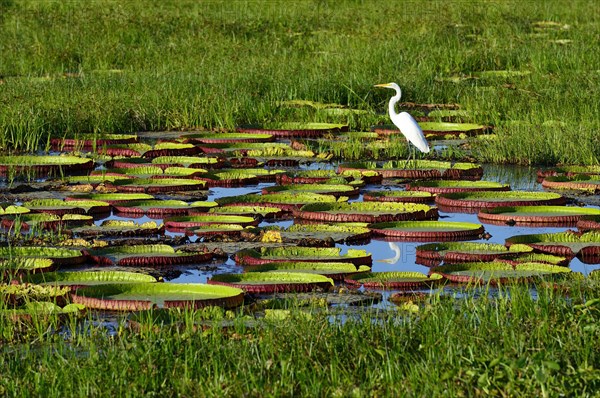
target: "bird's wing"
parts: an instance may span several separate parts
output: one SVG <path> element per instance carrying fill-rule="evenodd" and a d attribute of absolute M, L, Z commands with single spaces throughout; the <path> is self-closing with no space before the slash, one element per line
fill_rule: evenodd
<path fill-rule="evenodd" d="M 420 127 L 416 121 L 409 113 L 405 112 L 401 112 L 392 118 L 393 123 L 399 128 L 401 132 L 407 139 L 411 143 L 422 152 L 427 153 L 431 150 L 430 149 L 426 139 Z"/>

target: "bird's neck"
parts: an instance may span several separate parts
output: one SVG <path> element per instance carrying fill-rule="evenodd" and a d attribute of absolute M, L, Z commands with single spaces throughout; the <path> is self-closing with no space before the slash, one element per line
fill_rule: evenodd
<path fill-rule="evenodd" d="M 395 109 L 395 105 L 399 102 L 401 97 L 401 93 L 400 89 L 397 89 L 396 94 L 396 95 L 390 98 L 389 105 L 389 112 L 390 116 L 397 115 L 399 115 L 398 114 Z"/>

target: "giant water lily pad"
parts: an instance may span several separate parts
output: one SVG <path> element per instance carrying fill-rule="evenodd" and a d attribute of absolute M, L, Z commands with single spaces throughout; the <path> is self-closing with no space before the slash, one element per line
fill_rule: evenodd
<path fill-rule="evenodd" d="M 482 209 L 478 214 L 478 218 L 482 221 L 488 223 L 504 224 L 508 223 L 511 224 L 515 223 L 544 226 L 545 225 L 562 226 L 575 225 L 580 218 L 585 215 L 600 215 L 600 209 L 591 208 L 560 206 L 511 206 L 507 207 L 497 207 L 490 209 Z"/>
<path fill-rule="evenodd" d="M 162 234 L 165 226 L 152 221 L 141 223 L 136 223 L 132 220 L 104 220 L 101 225 L 92 225 L 73 228 L 70 230 L 75 236 L 84 237 L 95 236 L 93 237 L 104 236 L 145 236 L 149 235 Z"/>
<path fill-rule="evenodd" d="M 477 191 L 507 191 L 511 189 L 509 185 L 496 182 L 486 181 L 471 181 L 451 180 L 449 181 L 421 181 L 408 183 L 406 189 L 410 191 L 419 191 L 428 192 L 433 194 L 450 193 Z"/>
<path fill-rule="evenodd" d="M 440 274 L 452 282 L 461 283 L 477 284 L 488 283 L 492 285 L 506 283 L 526 283 L 536 279 L 552 278 L 558 276 L 563 276 L 567 273 L 571 272 L 570 268 L 541 263 L 523 263 L 513 264 L 506 262 L 495 261 L 487 263 L 465 263 L 445 265 L 430 269 L 432 274 Z"/>
<path fill-rule="evenodd" d="M 388 202 L 395 202 L 418 203 L 427 203 L 434 200 L 434 195 L 428 192 L 416 191 L 387 190 L 385 191 L 370 191 L 363 193 L 363 201 Z"/>
<path fill-rule="evenodd" d="M 215 207 L 209 210 L 209 213 L 231 215 L 259 216 L 262 218 L 270 219 L 282 217 L 284 211 L 278 207 L 260 206 L 253 206 L 249 205 L 247 206 L 223 206 Z"/>
<path fill-rule="evenodd" d="M 154 199 L 154 196 L 148 194 L 140 193 L 93 193 L 89 194 L 77 194 L 71 195 L 66 198 L 67 201 L 74 200 L 86 200 L 101 201 L 109 203 L 112 205 L 129 201 L 149 200 Z"/>
<path fill-rule="evenodd" d="M 340 203 L 315 203 L 304 205 L 299 210 L 294 212 L 294 217 L 307 220 L 334 222 L 364 222 L 371 223 L 393 221 L 435 219 L 438 215 L 436 209 L 423 204 L 405 203 L 377 202 L 358 202 L 348 203 L 342 202 Z"/>
<path fill-rule="evenodd" d="M 385 178 L 453 179 L 479 180 L 482 176 L 483 170 L 480 165 L 469 163 L 457 163 L 438 161 L 421 160 L 401 161 L 389 161 L 379 166 L 374 162 L 360 162 L 341 164 L 338 168 L 338 172 L 343 172 L 347 170 L 370 170 L 378 172 Z"/>
<path fill-rule="evenodd" d="M 56 230 L 65 227 L 74 227 L 84 225 L 89 225 L 93 224 L 93 217 L 88 215 L 74 214 L 67 214 L 59 215 L 47 213 L 29 213 L 15 216 L 5 216 L 0 223 L 4 228 L 13 229 L 18 229 L 28 231 L 33 227 L 46 230 Z"/>
<path fill-rule="evenodd" d="M 217 274 L 208 280 L 208 284 L 224 285 L 229 286 L 238 287 L 249 293 L 262 293 L 264 294 L 290 292 L 305 292 L 320 289 L 328 289 L 334 284 L 332 279 L 325 276 L 311 273 L 289 272 L 252 272 L 241 274 Z"/>
<path fill-rule="evenodd" d="M 188 215 L 191 210 L 205 212 L 212 208 L 217 206 L 216 202 L 197 201 L 190 204 L 184 201 L 176 200 L 142 200 L 138 201 L 129 201 L 119 204 L 114 204 L 115 210 L 121 214 L 136 217 L 140 217 L 144 215 L 153 218 L 161 218 L 171 216 Z"/>
<path fill-rule="evenodd" d="M 186 167 L 191 168 L 209 168 L 213 169 L 217 168 L 221 168 L 225 165 L 223 159 L 211 157 L 178 156 L 160 156 L 152 159 L 152 164 L 157 165 L 167 165 L 167 167 L 178 166 Z"/>
<path fill-rule="evenodd" d="M 338 200 L 335 196 L 329 195 L 324 195 L 312 193 L 278 193 L 276 194 L 249 194 L 216 199 L 217 203 L 222 206 L 231 205 L 262 205 L 278 207 L 286 211 L 291 211 L 309 203 L 333 203 Z"/>
<path fill-rule="evenodd" d="M 344 280 L 347 284 L 357 287 L 362 285 L 366 288 L 387 289 L 412 289 L 429 288 L 442 281 L 441 275 L 434 275 L 428 276 L 418 272 L 371 272 L 352 275 L 345 277 Z"/>
<path fill-rule="evenodd" d="M 239 132 L 256 134 L 259 133 L 266 134 L 270 134 L 276 137 L 285 138 L 315 138 L 322 137 L 324 134 L 345 131 L 348 129 L 348 126 L 343 124 L 317 123 L 302 123 L 288 122 L 286 123 L 282 123 L 257 127 L 242 127 L 235 129 Z"/>
<path fill-rule="evenodd" d="M 282 185 L 297 184 L 314 184 L 323 183 L 333 178 L 341 176 L 333 170 L 297 170 L 295 171 L 291 171 L 277 176 L 276 180 L 278 184 Z M 346 179 L 348 181 L 352 180 L 352 176 L 347 176 Z"/>
<path fill-rule="evenodd" d="M 144 282 L 150 283 L 157 282 L 156 278 L 149 275 L 135 272 L 119 271 L 78 271 L 74 272 L 46 272 L 42 274 L 31 275 L 23 279 L 26 283 L 42 284 L 48 284 L 64 286 L 73 286 L 94 285 L 110 283 L 121 283 Z"/>
<path fill-rule="evenodd" d="M 12 156 L 0 156 L 0 175 L 5 176 L 15 176 L 19 175 L 40 177 L 67 175 L 86 174 L 94 168 L 94 162 L 89 159 L 82 158 L 75 156 L 56 156 L 14 155 Z"/>
<path fill-rule="evenodd" d="M 186 264 L 190 264 L 206 262 L 212 260 L 212 253 L 206 252 L 185 252 L 177 250 L 168 245 L 160 244 L 152 244 L 150 245 L 120 246 L 98 249 L 89 251 L 89 257 L 95 262 L 102 265 L 137 266 L 168 266 Z"/>
<path fill-rule="evenodd" d="M 483 225 L 465 222 L 427 221 L 398 221 L 396 222 L 387 222 L 370 224 L 368 228 L 377 236 L 407 241 L 442 241 L 465 240 L 477 239 L 484 231 Z"/>
<path fill-rule="evenodd" d="M 554 176 L 565 176 L 570 177 L 578 175 L 600 175 L 600 166 L 598 165 L 583 166 L 579 165 L 566 165 L 547 169 L 541 169 L 537 171 L 538 178 L 544 178 Z"/>
<path fill-rule="evenodd" d="M 99 148 L 106 145 L 125 144 L 138 142 L 138 138 L 137 135 L 125 134 L 83 134 L 77 136 L 74 138 L 54 138 L 50 141 L 52 148 L 61 150 L 66 147 L 67 148 L 72 147 L 85 149 L 89 149 L 95 147 Z"/>
<path fill-rule="evenodd" d="M 576 256 L 580 257 L 584 262 L 595 263 L 600 262 L 600 233 L 596 231 L 592 231 L 581 234 L 570 231 L 565 232 L 523 235 L 514 236 L 506 239 L 506 244 L 511 246 L 515 244 L 523 245 L 527 245 L 539 251 L 569 258 Z"/>
<path fill-rule="evenodd" d="M 469 135 L 474 135 L 483 133 L 491 129 L 490 127 L 484 125 L 472 123 L 462 123 L 440 122 L 422 121 L 418 123 L 425 135 L 458 135 L 462 134 Z M 401 132 L 394 126 L 390 126 L 386 128 L 379 128 L 375 129 L 376 132 L 383 135 L 396 134 Z"/>
<path fill-rule="evenodd" d="M 200 237 L 225 236 L 232 237 L 238 236 L 246 229 L 242 225 L 236 224 L 220 224 L 210 224 L 197 226 L 189 228 L 185 231 L 186 235 L 194 235 Z"/>
<path fill-rule="evenodd" d="M 109 203 L 107 202 L 92 200 L 66 201 L 58 199 L 34 199 L 23 203 L 24 206 L 34 212 L 39 212 L 57 214 L 85 214 L 106 213 L 110 212 L 111 207 Z"/>
<path fill-rule="evenodd" d="M 509 248 L 502 244 L 490 243 L 464 242 L 436 242 L 417 246 L 416 251 L 416 262 L 428 266 L 435 266 L 443 262 L 449 263 L 487 261 L 492 261 L 496 259 L 505 258 L 521 254 L 529 253 L 534 249 L 524 245 L 515 245 Z"/>
<path fill-rule="evenodd" d="M 565 205 L 566 199 L 560 195 L 555 193 L 537 192 L 509 191 L 501 192 L 476 191 L 474 192 L 463 192 L 438 194 L 435 200 L 436 203 L 446 211 L 461 211 L 466 208 L 471 209 L 492 208 L 502 206 L 528 206 L 551 205 Z"/>
<path fill-rule="evenodd" d="M 138 179 L 133 179 L 114 181 L 111 185 L 119 192 L 142 193 L 161 193 L 177 191 L 189 191 L 206 189 L 206 182 L 192 179 L 168 178 L 160 178 Z"/>
<path fill-rule="evenodd" d="M 177 216 L 164 219 L 164 222 L 167 230 L 179 230 L 211 224 L 235 224 L 243 226 L 257 226 L 260 220 L 257 218 L 248 216 L 228 215 L 223 215 L 207 213 L 202 215 L 182 216 Z"/>
<path fill-rule="evenodd" d="M 55 268 L 55 264 L 53 260 L 48 258 L 32 258 L 15 257 L 7 259 L 0 259 L 0 280 L 7 276 L 12 277 L 14 274 L 46 272 L 50 271 Z"/>
<path fill-rule="evenodd" d="M 319 223 L 317 224 L 295 224 L 280 232 L 282 238 L 286 241 L 297 241 L 317 239 L 325 240 L 330 239 L 337 243 L 363 241 L 371 238 L 371 231 L 367 228 L 366 223 L 341 223 L 329 224 Z"/>
<path fill-rule="evenodd" d="M 245 272 L 288 272 L 313 273 L 326 276 L 334 280 L 342 280 L 345 276 L 358 273 L 369 272 L 371 268 L 365 265 L 357 266 L 352 263 L 328 262 L 278 262 L 274 263 L 270 263 L 254 266 L 245 267 Z"/>
<path fill-rule="evenodd" d="M 299 192 L 308 192 L 320 194 L 331 195 L 338 197 L 341 196 L 346 196 L 348 197 L 357 196 L 359 192 L 359 188 L 345 184 L 325 184 L 321 183 L 319 184 L 293 184 L 264 188 L 262 191 L 263 194 L 270 194 L 284 192 L 292 193 Z"/>
<path fill-rule="evenodd" d="M 265 134 L 233 133 L 218 133 L 209 132 L 205 133 L 184 134 L 181 138 L 188 142 L 206 144 L 213 143 L 211 144 L 222 143 L 261 143 L 274 141 L 274 136 L 271 134 Z"/>
<path fill-rule="evenodd" d="M 130 311 L 145 310 L 157 307 L 161 308 L 182 307 L 200 308 L 207 306 L 220 306 L 228 308 L 237 307 L 243 303 L 243 293 L 241 289 L 223 286 L 214 286 L 202 284 L 152 283 L 122 283 L 120 284 L 106 284 L 81 288 L 77 290 L 73 297 L 73 302 L 83 304 L 89 308 Z"/>
<path fill-rule="evenodd" d="M 50 259 L 57 265 L 75 265 L 83 263 L 86 258 L 80 250 L 64 248 L 59 248 L 35 246 L 20 246 L 18 247 L 0 247 L 0 258 L 3 259 L 26 258 L 37 258 Z"/>
<path fill-rule="evenodd" d="M 205 181 L 208 187 L 235 187 L 247 185 L 254 185 L 258 183 L 258 176 L 244 170 L 234 170 L 230 171 L 226 171 L 206 173 L 196 178 Z"/>
<path fill-rule="evenodd" d="M 600 175 L 585 175 L 581 174 L 569 177 L 563 176 L 546 177 L 542 182 L 542 187 L 550 189 L 555 189 L 574 190 L 585 191 L 594 193 L 600 191 Z"/>
<path fill-rule="evenodd" d="M 600 215 L 587 215 L 589 216 L 584 216 L 580 218 L 577 222 L 577 229 L 582 232 L 591 231 L 600 231 Z"/>
<path fill-rule="evenodd" d="M 94 174 L 82 176 L 69 176 L 62 179 L 65 183 L 73 185 L 80 184 L 86 184 L 94 186 L 108 182 L 112 182 L 120 180 L 124 180 L 134 178 L 123 174 L 107 173 L 97 173 L 99 174 Z"/>
<path fill-rule="evenodd" d="M 14 215 L 25 214 L 30 212 L 30 209 L 27 208 L 23 206 L 14 205 L 9 203 L 0 203 L 0 216 L 9 215 Z"/>
<path fill-rule="evenodd" d="M 323 248 L 301 247 L 262 247 L 259 249 L 247 249 L 237 252 L 234 257 L 236 263 L 243 265 L 257 265 L 274 262 L 287 262 L 292 261 L 315 262 L 350 262 L 356 265 L 371 265 L 372 261 L 370 253 L 363 250 L 349 249 L 346 254 L 341 255 L 341 248 Z"/>

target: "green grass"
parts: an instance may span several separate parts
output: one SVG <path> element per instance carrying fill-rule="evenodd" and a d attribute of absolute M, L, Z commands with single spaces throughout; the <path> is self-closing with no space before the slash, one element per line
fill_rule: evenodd
<path fill-rule="evenodd" d="M 403 89 L 405 101 L 461 104 L 472 116 L 469 121 L 494 125 L 499 137 L 475 148 L 476 157 L 483 161 L 530 163 L 598 163 L 600 152 L 598 129 L 599 54 L 596 48 L 600 27 L 592 1 L 515 2 L 390 2 L 302 2 L 291 5 L 284 2 L 200 2 L 184 0 L 159 2 L 135 1 L 99 1 L 79 2 L 3 0 L 0 4 L 0 143 L 3 148 L 31 150 L 47 144 L 48 137 L 84 133 L 133 132 L 144 130 L 226 127 L 263 122 L 308 121 L 348 122 L 353 129 L 362 130 L 387 119 L 384 113 L 389 92 L 372 88 L 375 83 L 397 81 Z M 343 104 L 371 112 L 338 117 L 312 109 L 291 110 L 278 106 L 279 100 L 300 99 Z M 471 75 L 480 71 L 505 69 L 531 72 L 524 76 L 485 77 L 454 82 L 447 78 Z M 555 21 L 560 25 L 539 28 L 536 21 Z M 563 122 L 559 128 L 547 121 Z M 514 120 L 525 124 L 515 128 Z"/>
<path fill-rule="evenodd" d="M 121 320 L 111 334 L 104 328 L 72 319 L 65 322 L 67 328 L 77 328 L 74 334 L 52 334 L 54 323 L 37 321 L 28 329 L 30 334 L 11 335 L 3 328 L 0 361 L 0 392 L 4 396 L 63 396 L 66 391 L 75 396 L 261 396 L 478 396 L 596 396 L 600 388 L 600 347 L 597 343 L 600 332 L 600 301 L 597 287 L 582 286 L 571 291 L 569 298 L 556 294 L 554 290 L 540 287 L 538 297 L 533 299 L 528 288 L 512 287 L 502 289 L 496 299 L 467 290 L 462 298 L 434 297 L 418 307 L 411 304 L 388 311 L 360 311 L 355 315 L 334 318 L 314 305 L 311 316 L 296 301 L 289 306 L 289 318 L 253 321 L 252 316 L 225 314 L 218 310 L 175 315 L 179 325 L 162 325 L 152 317 L 143 318 L 141 331 L 130 331 Z M 194 318 L 224 319 L 229 317 L 231 325 L 225 329 L 218 327 L 201 330 L 193 327 Z M 10 327 L 3 317 L 2 328 Z"/>

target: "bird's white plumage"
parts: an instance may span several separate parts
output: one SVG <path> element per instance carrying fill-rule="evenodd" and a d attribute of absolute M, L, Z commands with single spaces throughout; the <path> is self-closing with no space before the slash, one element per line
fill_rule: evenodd
<path fill-rule="evenodd" d="M 389 102 L 389 114 L 392 121 L 399 129 L 401 133 L 405 136 L 407 140 L 420 150 L 421 152 L 428 153 L 430 150 L 429 146 L 421 128 L 412 116 L 406 112 L 396 113 L 395 106 L 399 101 L 401 97 L 401 88 L 395 83 L 389 83 L 385 84 L 379 84 L 375 86 L 393 89 L 396 91 L 396 95 L 391 98 Z"/>

